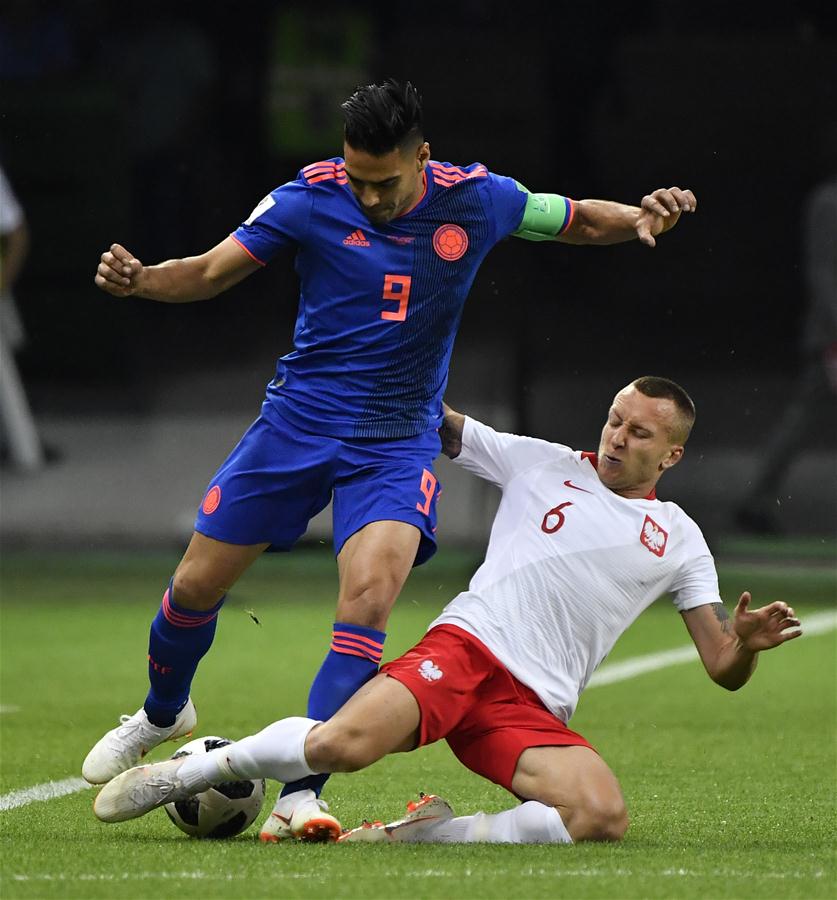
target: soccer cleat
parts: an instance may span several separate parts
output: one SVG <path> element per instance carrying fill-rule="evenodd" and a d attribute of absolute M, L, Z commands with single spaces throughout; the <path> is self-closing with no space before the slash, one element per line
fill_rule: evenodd
<path fill-rule="evenodd" d="M 435 795 L 421 793 L 419 801 L 410 801 L 407 806 L 407 814 L 401 819 L 385 825 L 379 821 L 370 823 L 366 821 L 356 828 L 345 832 L 338 838 L 338 842 L 410 842 L 418 840 L 422 833 L 428 826 L 449 820 L 453 817 L 453 811 L 446 801 Z"/>
<path fill-rule="evenodd" d="M 152 724 L 142 708 L 132 716 L 122 715 L 119 726 L 106 733 L 89 752 L 82 766 L 82 775 L 90 784 L 103 784 L 134 766 L 152 749 L 162 742 L 189 736 L 197 723 L 196 710 L 190 698 L 177 716 L 174 725 L 167 727 L 159 727 Z"/>
<path fill-rule="evenodd" d="M 272 812 L 261 828 L 259 838 L 263 843 L 277 843 L 283 840 L 296 839 L 307 842 L 332 842 L 338 839 L 342 831 L 339 821 L 328 812 L 328 807 L 325 801 L 318 799 L 313 791 L 307 789 L 279 797 Z"/>
<path fill-rule="evenodd" d="M 178 775 L 179 770 L 189 756 L 183 756 L 161 762 L 132 768 L 115 777 L 105 785 L 95 799 L 93 806 L 94 813 L 101 821 L 111 823 L 137 818 L 167 803 L 185 799 L 198 791 L 186 789 Z"/>

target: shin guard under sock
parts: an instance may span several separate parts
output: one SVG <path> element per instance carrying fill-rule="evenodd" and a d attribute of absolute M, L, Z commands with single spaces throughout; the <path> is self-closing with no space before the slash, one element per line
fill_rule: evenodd
<path fill-rule="evenodd" d="M 161 607 L 151 625 L 149 641 L 148 666 L 150 689 L 144 705 L 145 712 L 152 723 L 161 727 L 172 726 L 178 713 L 187 702 L 192 681 L 199 662 L 211 646 L 215 633 L 218 613 L 224 601 L 224 597 L 209 610 L 193 610 L 178 605 L 173 601 L 172 579 L 163 597 Z"/>

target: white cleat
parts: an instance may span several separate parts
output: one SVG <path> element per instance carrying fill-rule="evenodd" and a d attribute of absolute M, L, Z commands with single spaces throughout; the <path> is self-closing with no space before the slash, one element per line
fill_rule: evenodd
<path fill-rule="evenodd" d="M 196 711 L 190 697 L 172 726 L 162 728 L 152 724 L 142 708 L 132 716 L 124 715 L 120 717 L 120 725 L 105 734 L 89 752 L 82 766 L 82 775 L 90 784 L 103 784 L 134 766 L 152 749 L 163 742 L 189 736 L 198 722 Z"/>
<path fill-rule="evenodd" d="M 260 829 L 259 840 L 265 843 L 277 843 L 284 840 L 295 839 L 308 842 L 333 842 L 338 839 L 342 831 L 339 821 L 328 812 L 328 807 L 325 801 L 318 799 L 314 791 L 306 789 L 278 798 L 273 810 Z"/>
<path fill-rule="evenodd" d="M 101 821 L 111 823 L 137 818 L 167 803 L 184 799 L 201 791 L 186 789 L 178 775 L 179 770 L 189 756 L 182 756 L 177 758 L 133 768 L 117 776 L 107 783 L 96 797 L 93 806 L 94 813 Z"/>
<path fill-rule="evenodd" d="M 407 806 L 407 814 L 401 819 L 386 825 L 379 821 L 371 823 L 367 821 L 357 828 L 345 832 L 338 838 L 338 842 L 410 842 L 417 841 L 428 826 L 450 820 L 453 816 L 453 811 L 446 801 L 435 795 L 421 793 L 419 801 L 410 801 Z"/>

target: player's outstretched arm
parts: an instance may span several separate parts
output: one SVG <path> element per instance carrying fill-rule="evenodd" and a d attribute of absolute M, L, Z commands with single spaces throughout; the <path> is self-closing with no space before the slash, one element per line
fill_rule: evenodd
<path fill-rule="evenodd" d="M 607 245 L 637 239 L 646 246 L 655 247 L 656 237 L 674 227 L 683 213 L 694 213 L 698 204 L 692 191 L 673 187 L 668 189 L 657 189 L 643 198 L 639 207 L 627 205 L 611 201 L 588 199 L 575 202 L 574 217 L 566 230 L 556 236 L 555 240 L 563 243 Z"/>
<path fill-rule="evenodd" d="M 229 237 L 201 256 L 170 260 L 154 266 L 144 266 L 136 257 L 120 244 L 113 244 L 101 257 L 94 280 L 99 288 L 117 297 L 135 296 L 171 303 L 189 302 L 211 298 L 231 287 L 261 267 L 234 241 Z"/>
<path fill-rule="evenodd" d="M 801 635 L 800 623 L 792 608 L 781 600 L 755 610 L 749 610 L 750 592 L 744 592 L 737 603 L 732 621 L 721 603 L 707 604 L 682 613 L 685 624 L 695 644 L 707 672 L 716 683 L 730 690 L 737 690 L 748 681 L 756 666 L 758 653 L 778 646 Z"/>
<path fill-rule="evenodd" d="M 465 416 L 453 410 L 443 402 L 442 406 L 444 418 L 439 432 L 442 443 L 442 452 L 451 459 L 456 458 L 461 451 Z"/>

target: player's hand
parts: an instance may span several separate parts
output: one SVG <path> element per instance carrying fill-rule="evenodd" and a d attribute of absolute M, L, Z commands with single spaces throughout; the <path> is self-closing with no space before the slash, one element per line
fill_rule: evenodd
<path fill-rule="evenodd" d="M 656 245 L 656 236 L 669 230 L 676 224 L 683 212 L 692 213 L 696 210 L 697 202 L 692 190 L 682 190 L 676 186 L 668 189 L 658 189 L 643 197 L 641 204 L 641 212 L 636 223 L 636 233 L 641 243 L 651 247 Z"/>
<path fill-rule="evenodd" d="M 742 646 L 749 651 L 754 653 L 775 647 L 787 641 L 801 636 L 800 622 L 792 608 L 782 601 L 777 601 L 759 609 L 749 610 L 751 596 L 749 592 L 743 592 L 734 611 L 733 627 Z M 786 629 L 798 629 L 792 631 Z"/>
<path fill-rule="evenodd" d="M 117 297 L 127 297 L 136 293 L 139 288 L 139 280 L 143 271 L 143 264 L 121 245 L 114 243 L 109 250 L 102 254 L 94 281 L 99 288 Z"/>

